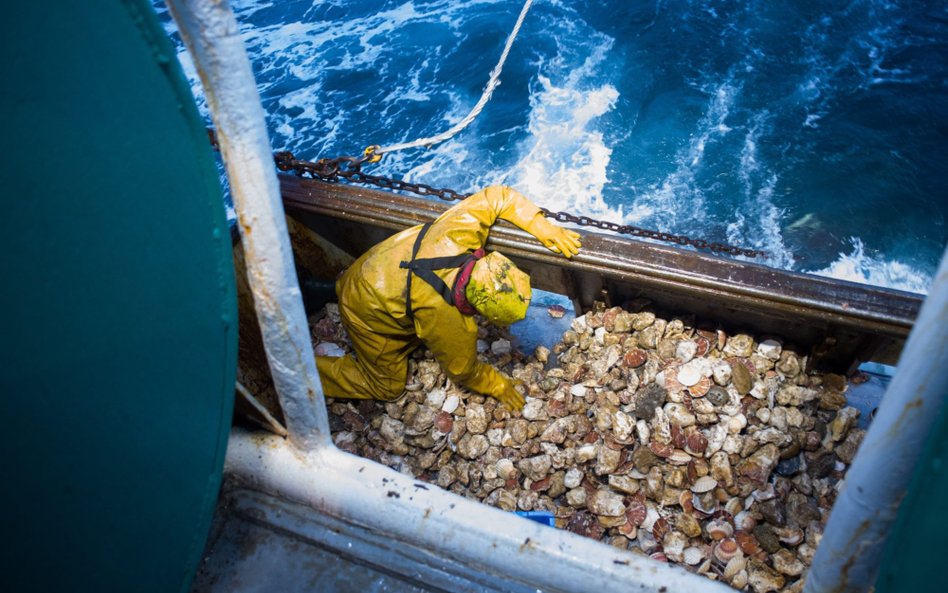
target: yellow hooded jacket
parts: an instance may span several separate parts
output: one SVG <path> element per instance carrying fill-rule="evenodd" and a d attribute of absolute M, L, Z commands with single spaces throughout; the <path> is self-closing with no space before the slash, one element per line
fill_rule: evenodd
<path fill-rule="evenodd" d="M 406 312 L 406 282 L 409 271 L 400 267 L 400 262 L 412 260 L 412 248 L 421 229 L 421 225 L 404 230 L 378 244 L 360 257 L 336 283 L 341 315 L 357 356 L 316 357 L 325 395 L 333 397 L 390 400 L 397 398 L 404 391 L 408 356 L 423 343 L 434 355 L 451 380 L 479 393 L 498 397 L 511 382 L 490 365 L 477 361 L 477 324 L 474 317 L 462 314 L 427 283 L 416 278 L 411 284 L 413 319 Z M 448 210 L 433 222 L 423 239 L 416 257 L 420 259 L 464 254 L 484 246 L 491 227 L 499 217 L 527 230 L 534 217 L 541 216 L 539 208 L 518 192 L 506 186 L 493 186 L 471 196 Z M 448 286 L 452 286 L 458 269 L 448 269 L 435 272 Z"/>

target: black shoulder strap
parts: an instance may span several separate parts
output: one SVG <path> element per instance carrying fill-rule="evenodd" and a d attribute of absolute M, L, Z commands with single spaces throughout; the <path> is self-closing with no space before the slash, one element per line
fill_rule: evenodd
<path fill-rule="evenodd" d="M 400 261 L 400 267 L 409 270 L 407 275 L 406 306 L 406 312 L 410 318 L 414 317 L 411 299 L 411 290 L 412 276 L 417 275 L 435 289 L 450 305 L 455 305 L 453 292 L 440 277 L 435 274 L 435 270 L 460 267 L 473 257 L 471 253 L 464 253 L 453 256 L 446 256 L 430 258 L 416 259 L 422 240 L 432 223 L 431 222 L 424 224 L 420 231 L 413 246 L 411 261 Z"/>
<path fill-rule="evenodd" d="M 400 261 L 400 268 L 409 268 L 407 275 L 406 288 L 406 312 L 409 318 L 413 318 L 411 291 L 413 273 L 410 268 L 415 259 L 420 248 L 422 240 L 432 223 L 430 222 L 424 224 L 416 238 L 412 251 L 412 257 L 410 262 Z"/>

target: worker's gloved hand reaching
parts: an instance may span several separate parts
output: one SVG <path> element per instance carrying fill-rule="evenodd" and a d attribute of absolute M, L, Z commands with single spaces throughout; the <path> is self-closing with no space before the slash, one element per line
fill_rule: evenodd
<path fill-rule="evenodd" d="M 525 229 L 538 239 L 545 247 L 568 258 L 577 254 L 581 246 L 580 235 L 574 231 L 560 227 L 549 220 L 541 214 L 537 214 L 530 222 Z"/>
<path fill-rule="evenodd" d="M 518 411 L 522 409 L 525 403 L 525 398 L 515 387 L 523 383 L 515 380 L 507 380 L 501 394 L 494 396 L 496 399 L 513 411 Z"/>

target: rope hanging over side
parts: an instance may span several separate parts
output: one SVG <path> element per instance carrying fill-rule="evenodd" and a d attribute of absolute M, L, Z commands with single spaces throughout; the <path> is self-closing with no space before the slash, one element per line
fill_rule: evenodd
<path fill-rule="evenodd" d="M 366 149 L 366 155 L 374 157 L 371 162 L 377 161 L 382 154 L 421 146 L 429 147 L 449 139 L 469 125 L 481 112 L 491 97 L 492 93 L 500 83 L 499 77 L 510 50 L 533 0 L 526 0 L 513 29 L 508 37 L 503 51 L 498 62 L 492 71 L 488 82 L 479 100 L 467 116 L 449 129 L 438 135 L 420 139 L 410 142 L 396 144 L 382 147 L 373 146 Z"/>

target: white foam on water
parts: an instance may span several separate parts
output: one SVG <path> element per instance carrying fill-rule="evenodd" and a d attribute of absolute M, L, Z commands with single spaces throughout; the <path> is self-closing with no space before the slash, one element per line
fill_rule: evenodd
<path fill-rule="evenodd" d="M 922 294 L 927 294 L 933 280 L 931 276 L 903 262 L 896 260 L 888 260 L 868 254 L 863 241 L 857 237 L 851 237 L 852 252 L 840 252 L 838 259 L 825 268 L 807 271 L 812 274 L 871 285 Z"/>
<path fill-rule="evenodd" d="M 785 243 L 782 235 L 785 211 L 774 204 L 774 193 L 779 179 L 778 175 L 765 168 L 758 155 L 758 140 L 771 131 L 768 123 L 769 113 L 765 111 L 755 115 L 745 133 L 743 146 L 739 157 L 738 174 L 743 194 L 743 205 L 734 215 L 734 220 L 726 225 L 727 240 L 730 244 L 765 251 L 766 255 L 763 260 L 754 260 L 774 267 L 789 269 L 794 263 L 793 255 Z"/>
<path fill-rule="evenodd" d="M 580 89 L 572 77 L 565 85 L 559 86 L 540 74 L 536 90 L 532 93 L 526 153 L 506 176 L 515 187 L 549 209 L 577 212 L 592 216 L 608 216 L 621 218 L 621 210 L 615 211 L 606 205 L 601 193 L 607 181 L 607 169 L 612 151 L 606 144 L 602 133 L 595 128 L 596 119 L 613 109 L 620 93 L 614 87 L 608 84 L 587 90 Z"/>
<path fill-rule="evenodd" d="M 696 175 L 703 166 L 705 153 L 709 145 L 729 134 L 733 130 L 727 124 L 727 119 L 739 89 L 729 79 L 709 89 L 709 101 L 704 114 L 694 125 L 695 132 L 687 143 L 677 152 L 675 159 L 676 168 L 659 182 L 651 185 L 634 199 L 631 210 L 626 217 L 626 222 L 650 226 L 666 232 L 680 232 L 686 228 L 701 229 L 708 218 L 705 203 L 706 199 L 704 190 L 696 180 Z"/>
<path fill-rule="evenodd" d="M 606 144 L 603 133 L 597 128 L 598 119 L 615 107 L 619 93 L 613 85 L 602 82 L 601 68 L 613 43 L 612 37 L 591 31 L 580 37 L 576 31 L 586 26 L 580 21 L 559 19 L 550 26 L 563 28 L 550 32 L 558 45 L 556 56 L 549 60 L 538 59 L 536 77 L 530 87 L 530 111 L 525 124 L 527 135 L 516 148 L 519 158 L 505 170 L 480 169 L 471 183 L 478 187 L 500 183 L 513 186 L 540 205 L 554 211 L 563 210 L 620 220 L 622 211 L 609 208 L 603 200 L 603 188 L 608 181 L 606 173 L 612 151 Z M 411 178 L 427 176 L 452 162 L 458 163 L 457 147 L 447 146 L 434 148 L 432 160 L 410 170 Z M 483 158 L 476 142 L 477 128 L 456 138 L 457 144 L 469 147 L 464 157 Z M 481 117 L 489 118 L 489 112 Z"/>

